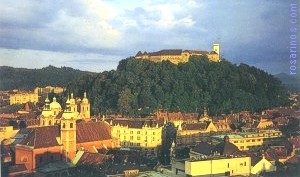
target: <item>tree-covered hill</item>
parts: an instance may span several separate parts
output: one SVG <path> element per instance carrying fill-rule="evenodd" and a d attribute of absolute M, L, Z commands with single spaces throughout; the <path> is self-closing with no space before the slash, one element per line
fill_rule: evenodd
<path fill-rule="evenodd" d="M 96 73 L 93 73 L 77 70 L 67 67 L 63 67 L 59 68 L 53 66 L 49 66 L 41 69 L 34 69 L 16 68 L 5 66 L 0 66 L 0 90 L 9 90 L 16 89 L 29 90 L 33 90 L 36 86 L 42 87 L 50 85 L 53 86 L 66 86 L 70 82 L 79 77 L 83 75 L 90 74 L 92 75 Z"/>
<path fill-rule="evenodd" d="M 188 63 L 175 65 L 167 61 L 159 63 L 131 58 L 125 59 L 120 62 L 117 70 L 108 71 L 95 75 L 86 75 L 79 78 L 68 85 L 68 92 L 74 92 L 75 95 L 81 97 L 85 89 L 91 102 L 91 108 L 93 113 L 113 113 L 120 112 L 124 114 L 135 115 L 151 113 L 158 109 L 163 109 L 171 111 L 192 112 L 199 112 L 207 105 L 210 114 L 217 114 L 241 111 L 243 110 L 258 111 L 270 107 L 288 104 L 287 93 L 280 80 L 261 70 L 244 64 L 234 65 L 225 60 L 218 63 L 214 62 L 209 62 L 206 57 L 192 57 Z"/>

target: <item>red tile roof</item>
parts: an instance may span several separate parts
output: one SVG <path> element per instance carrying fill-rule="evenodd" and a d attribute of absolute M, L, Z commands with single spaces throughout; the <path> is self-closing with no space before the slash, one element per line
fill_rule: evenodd
<path fill-rule="evenodd" d="M 186 123 L 188 124 L 183 124 L 182 127 L 183 130 L 206 130 L 209 124 L 210 123 Z"/>
<path fill-rule="evenodd" d="M 76 139 L 77 143 L 89 142 L 103 140 L 107 140 L 112 139 L 110 127 L 107 122 L 99 121 L 101 122 L 86 122 L 78 123 L 76 129 Z"/>
<path fill-rule="evenodd" d="M 76 165 L 77 166 L 95 166 L 102 165 L 105 161 L 106 160 L 110 158 L 112 156 L 97 153 L 93 153 L 85 152 L 84 153 L 79 160 Z"/>
<path fill-rule="evenodd" d="M 28 134 L 26 138 L 22 140 L 20 144 L 30 146 L 35 148 L 43 148 L 48 147 L 59 146 L 59 144 L 56 139 L 56 137 L 60 137 L 60 133 L 59 126 L 44 126 L 46 127 L 42 127 L 28 128 Z"/>

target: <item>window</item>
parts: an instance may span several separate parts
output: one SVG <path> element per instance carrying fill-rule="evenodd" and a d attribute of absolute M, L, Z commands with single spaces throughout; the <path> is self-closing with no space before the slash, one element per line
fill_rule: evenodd
<path fill-rule="evenodd" d="M 126 136 L 124 136 L 124 140 L 126 140 Z"/>
<path fill-rule="evenodd" d="M 240 149 L 244 149 L 244 146 L 240 146 Z"/>
<path fill-rule="evenodd" d="M 255 142 L 255 140 L 252 140 L 252 142 Z"/>
<path fill-rule="evenodd" d="M 153 135 L 155 135 L 155 132 L 153 132 Z"/>
<path fill-rule="evenodd" d="M 49 125 L 51 125 L 51 120 L 49 120 Z"/>
<path fill-rule="evenodd" d="M 152 141 L 155 141 L 155 138 L 153 137 Z"/>
<path fill-rule="evenodd" d="M 246 166 L 246 162 L 244 162 L 244 166 Z"/>
<path fill-rule="evenodd" d="M 45 121 L 43 119 L 43 125 L 45 125 Z"/>
<path fill-rule="evenodd" d="M 130 131 L 130 134 L 133 134 L 133 131 Z"/>
<path fill-rule="evenodd" d="M 246 142 L 250 142 L 250 140 L 246 140 Z"/>
<path fill-rule="evenodd" d="M 65 128 L 65 124 L 64 122 L 62 128 Z"/>
<path fill-rule="evenodd" d="M 70 123 L 70 128 L 73 128 L 73 123 Z"/>
<path fill-rule="evenodd" d="M 238 143 L 238 141 L 234 141 L 234 143 Z"/>
<path fill-rule="evenodd" d="M 137 131 L 137 134 L 140 134 L 140 131 Z"/>
<path fill-rule="evenodd" d="M 133 140 L 133 136 L 130 136 L 130 140 Z"/>
<path fill-rule="evenodd" d="M 229 162 L 227 165 L 229 169 Z"/>
<path fill-rule="evenodd" d="M 140 137 L 138 135 L 137 140 L 140 140 Z"/>

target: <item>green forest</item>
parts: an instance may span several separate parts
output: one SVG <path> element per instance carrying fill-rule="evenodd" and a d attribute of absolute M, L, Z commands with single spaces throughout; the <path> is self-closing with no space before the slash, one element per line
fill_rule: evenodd
<path fill-rule="evenodd" d="M 84 75 L 74 80 L 67 86 L 68 94 L 72 92 L 80 98 L 86 90 L 91 103 L 91 110 L 93 114 L 106 114 L 119 113 L 130 116 L 137 116 L 154 113 L 157 109 L 161 109 L 169 111 L 194 112 L 201 112 L 206 105 L 210 115 L 219 115 L 223 113 L 238 112 L 243 110 L 256 111 L 260 111 L 269 107 L 284 105 L 288 105 L 288 94 L 280 80 L 262 70 L 244 64 L 236 65 L 224 60 L 220 62 L 210 62 L 205 56 L 194 56 L 186 63 L 173 64 L 167 61 L 157 63 L 145 60 L 139 60 L 132 58 L 128 58 L 120 61 L 116 70 L 106 71 L 96 75 L 92 74 Z"/>
<path fill-rule="evenodd" d="M 10 90 L 14 89 L 27 90 L 32 90 L 36 87 L 44 87 L 49 85 L 54 86 L 67 86 L 68 83 L 76 78 L 86 74 L 92 74 L 94 73 L 72 69 L 74 68 L 64 67 L 58 68 L 50 65 L 41 69 L 34 69 L 16 68 L 5 66 L 0 66 L 0 90 Z"/>

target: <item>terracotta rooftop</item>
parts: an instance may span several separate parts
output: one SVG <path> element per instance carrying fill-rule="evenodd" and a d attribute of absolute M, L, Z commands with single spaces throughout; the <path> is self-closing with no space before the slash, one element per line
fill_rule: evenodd
<path fill-rule="evenodd" d="M 188 124 L 183 124 L 182 126 L 182 130 L 206 130 L 209 124 L 210 123 L 186 123 Z"/>
<path fill-rule="evenodd" d="M 95 153 L 84 152 L 83 154 L 77 163 L 76 166 L 95 166 L 102 165 L 105 161 L 106 160 L 111 157 L 111 156 L 103 154 Z"/>
<path fill-rule="evenodd" d="M 59 126 L 44 126 L 46 127 L 42 127 L 28 128 L 28 133 L 27 137 L 20 142 L 21 145 L 32 146 L 30 147 L 39 148 L 43 148 L 48 147 L 59 146 L 58 141 L 57 143 L 56 137 L 60 137 L 60 133 Z"/>
<path fill-rule="evenodd" d="M 76 137 L 77 143 L 90 142 L 95 141 L 112 139 L 110 127 L 106 122 L 101 121 L 99 122 L 86 122 L 78 123 L 76 129 Z"/>

